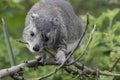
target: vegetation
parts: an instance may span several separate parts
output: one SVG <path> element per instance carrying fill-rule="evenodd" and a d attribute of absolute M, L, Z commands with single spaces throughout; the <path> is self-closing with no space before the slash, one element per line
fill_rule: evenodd
<path fill-rule="evenodd" d="M 80 49 L 76 51 L 77 52 L 73 55 L 76 57 L 80 55 L 80 53 L 83 49 L 87 42 L 89 35 L 92 30 L 94 24 L 96 23 L 97 27 L 92 40 L 86 52 L 86 54 L 78 61 L 89 67 L 93 69 L 98 70 L 98 69 L 103 71 L 106 70 L 108 71 L 120 56 L 120 9 L 119 10 L 120 5 L 120 1 L 118 0 L 68 0 L 73 6 L 74 9 L 77 15 L 80 16 L 84 23 L 86 23 L 86 13 L 89 12 L 90 14 L 90 24 L 85 35 L 81 45 Z M 19 43 L 15 40 L 20 39 L 22 39 L 22 33 L 24 26 L 25 17 L 27 13 L 33 4 L 39 0 L 0 0 L 0 16 L 1 18 L 4 17 L 7 25 L 9 36 L 13 52 L 15 59 L 16 64 L 19 64 L 25 61 L 32 59 L 34 59 L 34 55 L 30 53 L 26 47 L 22 44 Z M 10 67 L 10 61 L 7 48 L 4 37 L 3 28 L 1 22 L 0 23 L 0 69 L 2 69 Z M 86 76 L 81 74 L 76 76 L 72 75 L 69 75 L 66 71 L 62 70 L 52 76 L 44 80 L 80 80 L 78 79 L 82 78 L 82 80 L 96 80 L 97 76 Z M 52 71 L 57 66 L 41 66 L 37 68 L 39 69 L 32 69 L 26 68 L 25 67 L 24 74 L 20 74 L 22 75 L 29 78 L 34 78 L 42 76 Z M 98 79 L 101 80 L 120 80 L 120 77 L 108 76 L 102 76 L 100 75 Z M 120 64 L 118 63 L 115 67 L 113 71 L 115 73 L 120 73 Z M 11 80 L 9 79 L 11 78 L 7 77 L 2 80 Z"/>

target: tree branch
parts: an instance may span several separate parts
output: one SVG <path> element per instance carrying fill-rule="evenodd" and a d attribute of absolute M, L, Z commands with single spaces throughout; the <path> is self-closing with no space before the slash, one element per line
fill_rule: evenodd
<path fill-rule="evenodd" d="M 111 76 L 119 76 L 120 78 L 120 74 L 112 73 L 108 71 L 104 71 L 94 70 L 90 68 L 89 68 L 86 66 L 82 64 L 77 62 L 84 54 L 85 56 L 85 53 L 89 45 L 94 33 L 96 26 L 95 24 L 94 27 L 91 33 L 87 43 L 85 47 L 80 56 L 77 57 L 75 61 L 69 64 L 68 62 L 68 64 L 66 63 L 68 59 L 72 56 L 77 49 L 78 49 L 79 45 L 81 42 L 86 32 L 89 22 L 89 17 L 87 14 L 87 22 L 86 27 L 80 39 L 79 40 L 78 44 L 76 46 L 70 53 L 67 57 L 64 63 L 60 64 L 58 62 L 57 64 L 54 56 L 51 58 L 47 59 L 44 65 L 60 65 L 57 67 L 51 72 L 50 73 L 43 76 L 39 78 L 27 79 L 17 76 L 16 73 L 20 72 L 24 67 L 32 67 L 41 66 L 39 65 L 44 66 L 37 61 L 38 60 L 33 60 L 27 61 L 18 65 L 14 66 L 10 68 L 0 70 L 0 79 L 6 76 L 10 76 L 14 78 L 14 79 L 18 79 L 23 80 L 21 79 L 28 80 L 41 80 L 51 76 L 61 69 L 61 68 L 65 68 L 66 71 L 71 74 L 71 73 L 77 75 L 79 75 L 79 72 L 74 70 L 70 68 L 67 68 L 67 66 L 73 65 L 78 69 L 82 71 L 85 75 L 92 75 L 96 76 L 100 75 Z M 111 71 L 112 71 L 119 61 L 120 59 L 119 57 L 119 60 L 117 60 L 110 70 Z M 22 43 L 27 44 L 26 42 L 20 41 Z"/>
<path fill-rule="evenodd" d="M 21 71 L 23 69 L 21 68 L 28 67 L 33 67 L 41 65 L 37 60 L 29 60 L 31 61 L 27 61 L 18 65 L 14 66 L 10 68 L 0 70 L 0 78 L 2 78 L 6 76 L 8 76 Z M 55 62 L 54 58 L 50 58 L 46 60 L 48 61 L 45 62 L 45 65 L 59 65 Z"/>
<path fill-rule="evenodd" d="M 120 60 L 120 57 L 118 58 L 117 59 L 110 69 L 109 68 L 109 72 L 112 72 L 113 70 L 116 66 Z"/>
<path fill-rule="evenodd" d="M 2 78 L 6 76 L 12 75 L 12 74 L 20 72 L 22 69 L 22 68 L 27 67 L 33 67 L 42 65 L 40 64 L 39 63 L 37 60 L 31 60 L 26 62 L 25 62 L 18 65 L 14 66 L 10 68 L 0 70 L 0 78 Z M 119 76 L 120 78 L 120 74 L 112 73 L 108 71 L 97 71 L 87 67 L 80 63 L 76 62 L 73 64 L 73 65 L 80 70 L 85 74 L 90 75 L 94 75 L 95 76 L 99 74 L 99 75 L 112 76 Z M 58 71 L 60 69 L 58 68 L 62 68 L 61 67 L 57 67 L 54 71 L 49 74 L 46 75 L 42 77 L 33 79 L 27 79 L 30 80 L 39 80 L 44 79 L 52 75 Z M 56 63 L 55 59 L 51 58 L 47 60 L 45 65 L 60 65 Z"/>
<path fill-rule="evenodd" d="M 87 43 L 85 47 L 81 53 L 80 56 L 79 56 L 71 63 L 67 65 L 70 65 L 78 61 L 81 57 L 85 55 L 87 49 L 91 41 L 96 28 L 96 25 L 94 25 L 92 32 L 91 31 L 90 36 Z"/>
<path fill-rule="evenodd" d="M 87 12 L 87 21 L 86 26 L 79 40 L 77 45 L 76 46 L 70 53 L 68 57 L 69 59 L 73 54 L 79 47 L 80 43 L 81 43 L 84 36 L 87 30 L 89 23 L 89 14 Z"/>
<path fill-rule="evenodd" d="M 83 71 L 84 74 L 92 75 L 96 76 L 97 75 L 102 75 L 109 76 L 113 76 L 120 77 L 120 74 L 114 73 L 112 73 L 108 71 L 101 71 L 97 70 L 97 71 L 87 67 L 80 63 L 77 62 L 73 64 L 75 66 L 82 71 Z"/>

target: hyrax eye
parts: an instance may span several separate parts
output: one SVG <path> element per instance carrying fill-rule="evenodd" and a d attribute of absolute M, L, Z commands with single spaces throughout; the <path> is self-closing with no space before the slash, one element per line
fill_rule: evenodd
<path fill-rule="evenodd" d="M 33 36 L 35 35 L 34 32 L 31 31 L 30 36 L 34 37 Z"/>

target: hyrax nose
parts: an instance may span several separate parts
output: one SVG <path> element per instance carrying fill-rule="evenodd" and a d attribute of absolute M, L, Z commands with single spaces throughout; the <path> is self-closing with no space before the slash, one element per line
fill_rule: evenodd
<path fill-rule="evenodd" d="M 33 48 L 33 50 L 37 52 L 37 51 L 41 50 L 40 49 L 39 45 L 35 45 Z"/>

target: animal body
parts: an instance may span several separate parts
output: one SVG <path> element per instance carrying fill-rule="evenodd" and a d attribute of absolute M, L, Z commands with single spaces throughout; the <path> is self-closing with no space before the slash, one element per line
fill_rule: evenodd
<path fill-rule="evenodd" d="M 78 41 L 82 34 L 83 30 L 83 26 L 82 22 L 78 16 L 77 17 L 72 7 L 69 3 L 64 0 L 41 0 L 38 2 L 31 8 L 26 17 L 25 23 L 25 27 L 23 33 L 23 40 L 29 44 L 26 44 L 26 45 L 31 52 L 35 53 L 36 56 L 39 57 L 41 62 L 44 62 L 46 53 L 48 53 L 43 49 L 46 49 L 54 51 L 56 54 L 56 59 L 59 63 L 63 63 L 65 61 L 66 57 L 71 50 L 74 49 L 75 45 L 79 42 Z"/>

